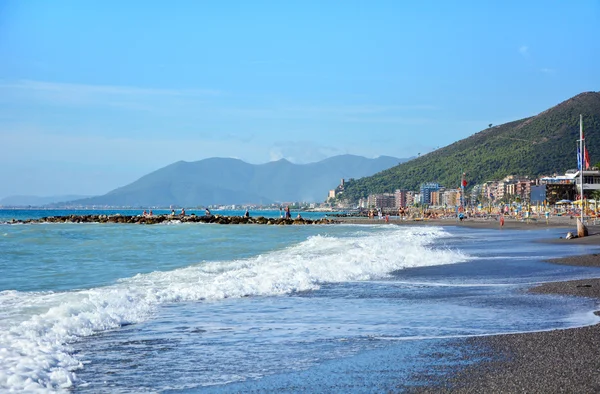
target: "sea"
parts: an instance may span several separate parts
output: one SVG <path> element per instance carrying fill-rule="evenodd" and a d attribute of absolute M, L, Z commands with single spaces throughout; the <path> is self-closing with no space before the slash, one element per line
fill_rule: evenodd
<path fill-rule="evenodd" d="M 11 220 L 75 214 L 142 214 L 137 211 L 69 211 L 0 209 L 0 392 L 139 393 L 400 392 L 428 384 L 449 367 L 458 367 L 479 361 L 486 355 L 456 344 L 470 337 L 579 327 L 598 323 L 596 301 L 587 298 L 528 294 L 525 290 L 539 283 L 599 276 L 596 268 L 558 265 L 544 262 L 548 258 L 597 252 L 594 246 L 545 243 L 541 241 L 564 236 L 565 229 L 510 230 L 465 228 L 459 225 L 443 227 L 387 224 L 374 218 L 369 224 L 289 225 L 227 225 L 172 222 L 154 225 L 126 224 L 7 224 Z M 250 212 L 252 216 L 279 217 L 279 211 Z M 302 212 L 302 217 L 319 218 L 327 214 Z M 243 215 L 243 211 L 227 211 L 220 214 Z"/>

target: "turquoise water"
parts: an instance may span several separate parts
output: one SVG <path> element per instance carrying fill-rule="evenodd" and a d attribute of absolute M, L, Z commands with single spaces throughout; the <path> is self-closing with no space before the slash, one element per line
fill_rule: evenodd
<path fill-rule="evenodd" d="M 549 245 L 531 241 L 558 236 L 561 230 L 509 231 L 383 225 L 233 226 L 181 223 L 146 226 L 121 224 L 66 224 L 0 225 L 0 390 L 34 390 L 88 392 L 186 392 L 309 391 L 362 392 L 387 391 L 418 384 L 411 376 L 441 363 L 434 355 L 448 350 L 447 341 L 471 336 L 561 328 L 596 323 L 593 300 L 525 294 L 522 290 L 538 282 L 596 276 L 595 269 L 552 265 L 540 259 L 595 250 L 589 247 L 573 245 Z M 24 218 L 40 214 L 36 211 L 0 211 L 0 217 Z M 444 358 L 441 362 L 456 363 L 470 359 L 457 355 Z"/>

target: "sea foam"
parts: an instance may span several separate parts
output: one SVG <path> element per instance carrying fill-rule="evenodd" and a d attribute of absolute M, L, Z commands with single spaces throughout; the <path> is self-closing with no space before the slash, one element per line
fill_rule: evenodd
<path fill-rule="evenodd" d="M 449 235 L 442 229 L 431 227 L 426 228 L 386 226 L 378 232 L 358 231 L 351 235 L 338 237 L 317 235 L 284 249 L 245 259 L 226 261 L 204 262 L 185 268 L 164 272 L 154 272 L 123 279 L 111 286 L 85 290 L 57 293 L 0 292 L 0 310 L 10 310 L 0 324 L 0 390 L 54 391 L 71 387 L 77 379 L 76 370 L 83 367 L 83 363 L 74 356 L 69 345 L 80 338 L 149 319 L 158 305 L 172 302 L 210 300 L 251 296 L 271 296 L 318 289 L 320 284 L 353 281 L 383 279 L 393 271 L 405 268 L 446 264 L 466 261 L 469 257 L 457 251 L 430 247 L 434 242 Z"/>

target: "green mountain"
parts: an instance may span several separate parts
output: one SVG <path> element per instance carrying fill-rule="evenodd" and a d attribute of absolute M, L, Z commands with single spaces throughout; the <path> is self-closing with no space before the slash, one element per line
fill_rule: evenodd
<path fill-rule="evenodd" d="M 417 190 L 422 182 L 436 182 L 445 187 L 459 187 L 462 172 L 466 172 L 466 179 L 470 185 L 501 179 L 510 174 L 537 176 L 557 173 L 562 174 L 567 170 L 577 167 L 577 141 L 579 137 L 579 117 L 583 115 L 584 136 L 592 165 L 600 161 L 600 92 L 585 92 L 565 101 L 535 116 L 488 128 L 455 143 L 371 176 L 347 182 L 342 198 L 354 202 L 360 198 L 375 193 L 392 192 L 398 189 Z"/>
<path fill-rule="evenodd" d="M 102 196 L 93 197 L 69 202 L 74 205 L 129 206 L 133 207 L 174 206 L 193 207 L 220 204 L 267 204 L 277 202 L 321 202 L 326 199 L 328 191 L 335 188 L 342 179 L 368 176 L 398 164 L 403 160 L 385 155 L 374 159 L 351 155 L 340 155 L 314 163 L 300 165 L 284 160 L 257 165 L 250 164 L 237 159 L 225 158 L 211 158 L 194 162 L 179 161 L 148 174 L 132 183 L 114 190 Z"/>

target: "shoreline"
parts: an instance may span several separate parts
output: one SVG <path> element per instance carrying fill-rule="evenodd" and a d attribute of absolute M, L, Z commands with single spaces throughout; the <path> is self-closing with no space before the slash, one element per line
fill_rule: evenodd
<path fill-rule="evenodd" d="M 449 343 L 450 348 L 454 346 L 473 350 L 471 354 L 480 359 L 471 364 L 443 367 L 435 373 L 417 374 L 417 381 L 425 382 L 423 386 L 402 388 L 409 392 L 426 393 L 515 393 L 600 392 L 600 358 L 596 357 L 600 350 L 600 322 L 590 326 L 525 333 L 492 335 L 480 337 L 472 337 Z M 397 225 L 446 226 L 486 229 L 517 231 L 552 229 L 565 229 L 564 236 L 536 241 L 547 244 L 572 244 L 600 246 L 600 224 L 587 223 L 589 236 L 581 238 L 565 239 L 567 232 L 576 233 L 576 217 L 551 217 L 548 223 L 534 219 L 527 222 L 506 218 L 503 226 L 495 219 L 468 218 L 461 222 L 455 219 L 402 220 L 390 218 L 389 223 Z M 528 289 L 527 293 L 586 297 L 596 299 L 600 308 L 600 269 L 595 276 L 586 279 L 544 283 Z M 576 255 L 546 260 L 549 264 L 600 267 L 600 252 L 586 255 Z M 363 218 L 337 218 L 341 223 L 364 224 L 386 224 L 384 220 Z M 595 314 L 600 315 L 598 309 Z"/>
<path fill-rule="evenodd" d="M 431 219 L 408 219 L 404 220 L 397 217 L 390 217 L 388 222 L 383 219 L 371 219 L 363 217 L 331 217 L 337 222 L 349 224 L 361 224 L 378 225 L 385 224 L 406 225 L 429 226 L 456 226 L 472 228 L 523 229 L 558 228 L 576 228 L 576 217 L 551 217 L 547 224 L 545 219 L 539 219 L 533 218 L 527 221 L 518 220 L 513 218 L 506 218 L 502 228 L 499 221 L 495 218 L 470 218 L 460 221 L 455 218 Z M 587 224 L 588 228 L 596 226 L 600 232 L 600 221 L 597 225 L 591 224 Z"/>
<path fill-rule="evenodd" d="M 600 349 L 600 323 L 589 326 L 527 333 L 504 334 L 481 337 L 473 337 L 449 345 L 473 349 L 478 356 L 486 359 L 466 366 L 455 366 L 445 370 L 430 380 L 425 376 L 426 385 L 408 390 L 412 392 L 425 393 L 473 393 L 496 392 L 511 393 L 600 392 L 600 358 L 596 357 Z M 594 298 L 600 303 L 600 269 L 596 276 L 586 279 L 544 283 L 526 290 L 528 293 L 561 295 Z M 546 260 L 547 263 L 592 267 L 600 267 L 600 254 L 586 254 Z M 580 239 L 568 240 L 558 240 L 566 242 L 577 241 L 600 246 L 600 236 L 591 236 Z M 600 315 L 600 311 L 595 311 L 595 315 Z"/>
<path fill-rule="evenodd" d="M 394 219 L 390 218 L 389 223 L 379 219 L 357 218 L 336 218 L 336 222 L 344 224 L 373 225 L 383 225 L 387 224 L 405 226 L 420 226 L 461 227 L 473 229 L 489 229 L 502 231 L 554 229 L 565 229 L 564 234 L 556 238 L 549 238 L 534 242 L 553 244 L 559 244 L 564 243 L 586 245 L 596 245 L 600 246 L 600 221 L 596 224 L 591 223 L 586 225 L 588 229 L 588 236 L 581 238 L 576 237 L 571 239 L 566 239 L 566 234 L 569 232 L 576 234 L 577 230 L 576 218 L 566 217 L 554 217 L 549 222 L 532 220 L 528 222 L 512 219 L 506 219 L 504 224 L 501 228 L 499 221 L 492 219 L 466 219 L 461 222 L 455 219 L 442 219 L 408 220 Z"/>

